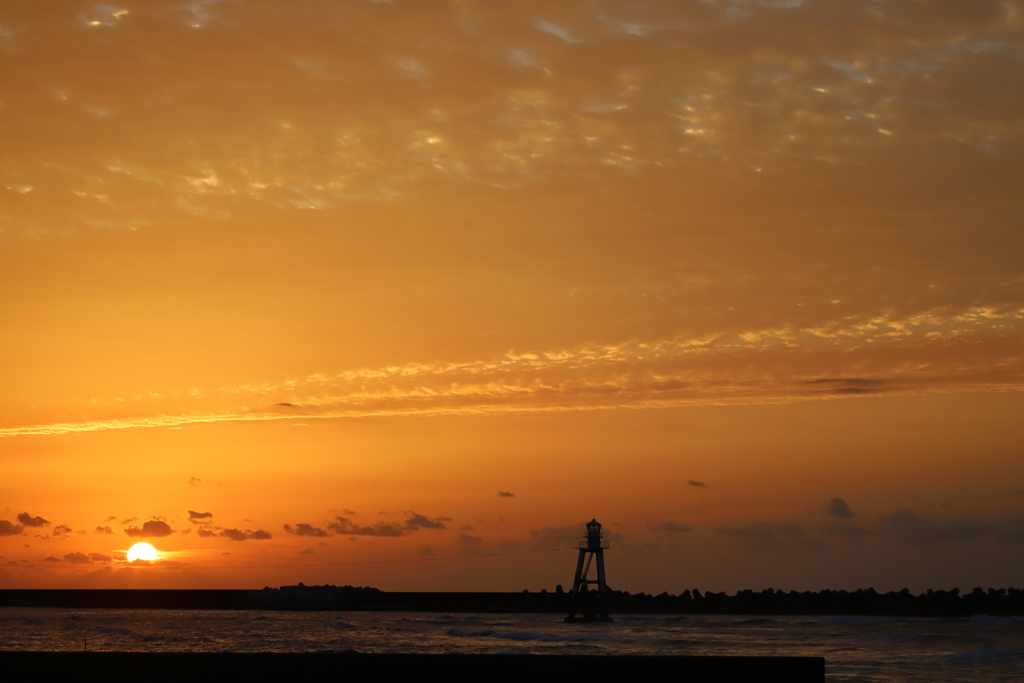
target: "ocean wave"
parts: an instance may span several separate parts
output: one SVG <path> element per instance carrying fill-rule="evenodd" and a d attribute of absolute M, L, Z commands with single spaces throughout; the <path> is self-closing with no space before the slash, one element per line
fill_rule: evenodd
<path fill-rule="evenodd" d="M 95 632 L 105 634 L 116 635 L 133 636 L 137 635 L 135 632 L 129 629 L 120 627 L 98 626 L 94 630 Z"/>
<path fill-rule="evenodd" d="M 560 642 L 586 642 L 619 639 L 622 637 L 611 634 L 582 634 L 578 633 L 560 634 L 530 631 L 501 631 L 490 629 L 459 629 L 453 628 L 446 631 L 447 635 L 459 637 L 486 637 L 519 641 Z"/>
<path fill-rule="evenodd" d="M 331 618 L 326 621 L 328 628 L 344 630 L 357 629 L 358 627 L 351 623 L 338 618 Z"/>
<path fill-rule="evenodd" d="M 748 619 L 729 622 L 725 622 L 725 625 L 734 626 L 767 626 L 772 625 L 776 626 L 779 625 L 786 626 L 789 624 L 775 620 L 763 618 L 751 618 L 753 619 Z"/>
<path fill-rule="evenodd" d="M 836 616 L 830 616 L 822 619 L 819 623 L 823 625 L 874 626 L 875 625 L 899 623 L 896 619 L 881 617 Z"/>
<path fill-rule="evenodd" d="M 969 623 L 974 624 L 996 625 L 1013 624 L 1024 624 L 1024 616 L 1013 616 L 1003 617 L 984 615 L 976 615 L 969 618 Z"/>
<path fill-rule="evenodd" d="M 971 662 L 1024 657 L 1024 650 L 1020 649 L 998 649 L 986 647 L 950 655 L 946 660 L 952 663 L 971 663 Z"/>

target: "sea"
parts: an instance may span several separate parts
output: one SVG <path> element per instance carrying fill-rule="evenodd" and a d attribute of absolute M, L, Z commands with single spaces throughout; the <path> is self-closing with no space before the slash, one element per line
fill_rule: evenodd
<path fill-rule="evenodd" d="M 900 618 L 832 616 L 616 615 L 613 623 L 565 624 L 557 614 L 482 614 L 390 612 L 314 612 L 190 610 L 18 608 L 0 608 L 0 651 L 129 651 L 467 653 L 618 655 L 776 655 L 825 657 L 827 681 L 858 682 L 961 682 L 1024 681 L 1024 617 Z"/>

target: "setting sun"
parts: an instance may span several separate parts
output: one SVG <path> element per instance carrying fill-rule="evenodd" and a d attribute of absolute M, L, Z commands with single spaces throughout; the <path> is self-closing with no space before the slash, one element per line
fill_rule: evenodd
<path fill-rule="evenodd" d="M 133 562 L 137 560 L 153 561 L 159 559 L 158 551 L 150 544 L 146 542 L 140 542 L 132 546 L 128 551 L 127 558 L 129 562 Z"/>

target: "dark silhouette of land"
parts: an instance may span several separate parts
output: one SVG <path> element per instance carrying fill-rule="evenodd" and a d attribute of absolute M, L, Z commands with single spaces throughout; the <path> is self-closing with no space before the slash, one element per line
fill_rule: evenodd
<path fill-rule="evenodd" d="M 337 586 L 307 586 L 302 585 L 254 590 L 56 590 L 0 589 L 0 606 L 89 608 L 335 610 L 509 613 L 566 613 L 571 604 L 569 595 L 560 586 L 553 592 L 386 592 L 367 587 Z M 1016 589 L 976 589 L 962 595 L 958 589 L 932 591 L 913 596 L 907 588 L 898 592 L 878 593 L 871 588 L 855 591 L 785 592 L 769 589 L 759 592 L 747 590 L 732 594 L 688 590 L 679 595 L 608 591 L 608 604 L 611 614 L 661 613 L 676 614 L 822 615 L 967 617 L 981 614 L 997 616 L 1024 615 L 1024 591 Z"/>
<path fill-rule="evenodd" d="M 736 657 L 557 655 L 446 654 L 276 653 L 181 653 L 1 652 L 0 675 L 5 681 L 40 680 L 99 680 L 117 672 L 144 677 L 146 681 L 225 680 L 292 680 L 298 677 L 348 681 L 417 680 L 560 681 L 580 681 L 683 680 L 696 683 L 761 681 L 767 683 L 824 683 L 826 662 L 821 657 Z"/>

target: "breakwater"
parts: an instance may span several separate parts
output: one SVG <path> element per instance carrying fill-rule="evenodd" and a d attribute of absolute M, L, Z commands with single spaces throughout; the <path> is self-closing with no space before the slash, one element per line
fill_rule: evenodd
<path fill-rule="evenodd" d="M 338 610 L 507 613 L 565 612 L 569 596 L 558 587 L 554 592 L 385 592 L 374 588 L 345 586 L 308 586 L 300 585 L 258 590 L 64 590 L 0 589 L 0 606 L 21 607 L 192 609 Z M 856 591 L 785 592 L 768 589 L 760 592 L 745 590 L 732 595 L 695 590 L 673 595 L 666 592 L 658 595 L 610 591 L 609 602 L 612 614 L 699 614 L 940 616 L 953 617 L 985 614 L 999 616 L 1024 615 L 1024 590 L 976 588 L 970 592 L 931 590 L 914 596 L 909 590 L 879 593 L 870 588 Z"/>

